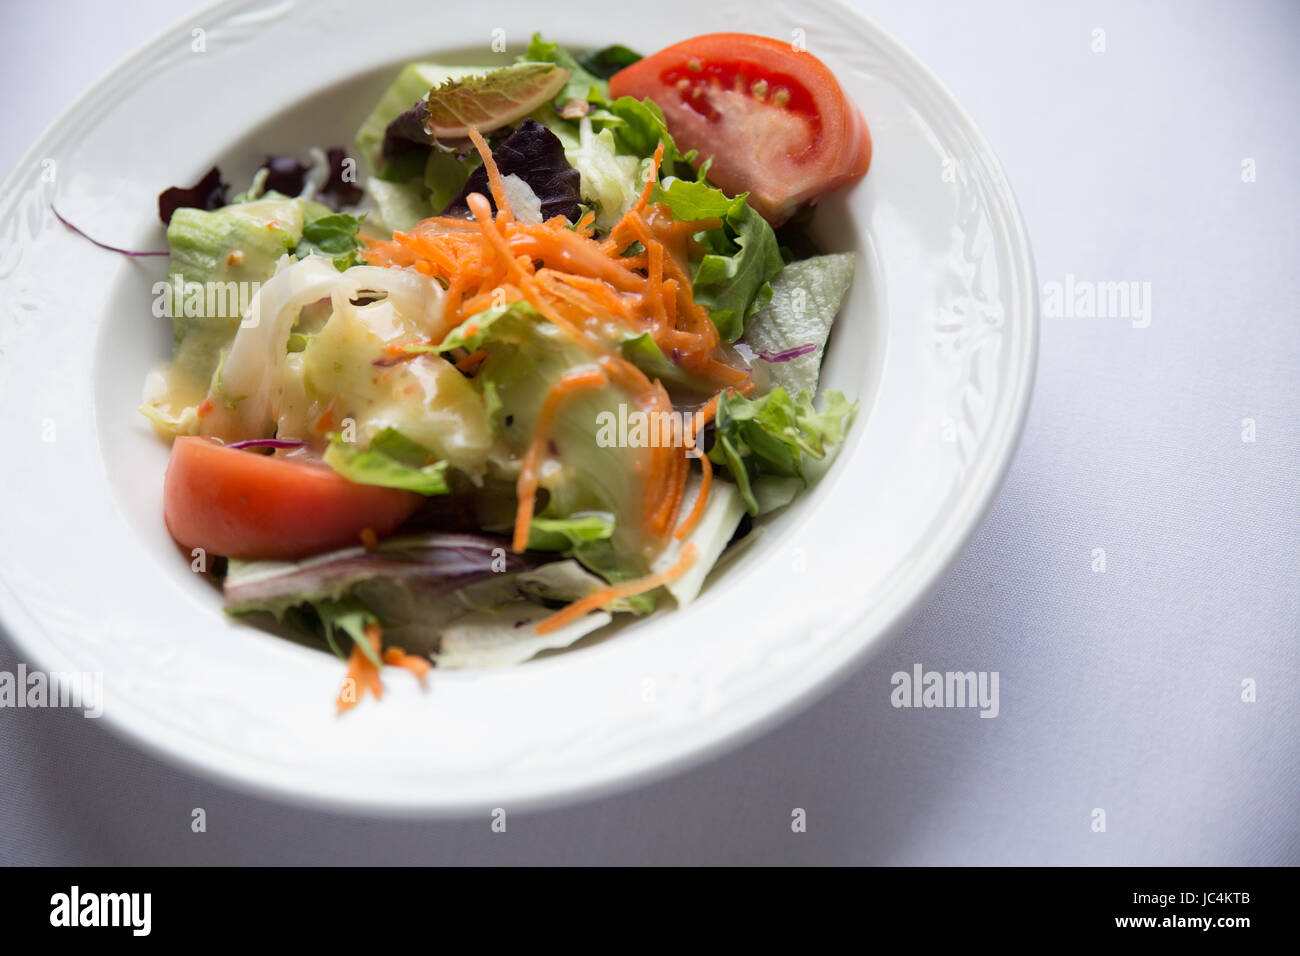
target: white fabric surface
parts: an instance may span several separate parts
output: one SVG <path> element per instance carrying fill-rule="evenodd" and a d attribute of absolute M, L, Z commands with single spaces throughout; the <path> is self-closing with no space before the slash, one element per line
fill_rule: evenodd
<path fill-rule="evenodd" d="M 634 792 L 562 810 L 510 817 L 506 834 L 493 834 L 487 819 L 445 824 L 373 821 L 287 807 L 237 793 L 166 766 L 73 712 L 0 709 L 0 863 L 625 862 L 1294 864 L 1300 861 L 1300 737 L 1297 726 L 1300 548 L 1300 309 L 1296 88 L 1300 46 L 1300 5 L 1293 3 L 978 3 L 855 0 L 928 63 L 968 108 L 1006 164 L 1034 238 L 1040 281 L 1149 281 L 1152 308 L 1149 328 L 1121 319 L 1046 318 L 1036 395 L 1019 456 L 982 531 L 922 610 L 874 659 L 814 706 L 767 735 L 700 768 Z M 189 4 L 149 0 L 111 6 L 79 0 L 56 5 L 6 3 L 0 13 L 0 88 L 7 90 L 0 168 L 8 170 L 54 114 L 130 50 L 185 13 Z M 890 675 L 918 663 L 937 670 L 998 670 L 1002 713 L 984 721 L 972 711 L 892 709 Z M 0 671 L 18 667 L 12 644 L 0 641 Z M 190 832 L 191 808 L 206 808 L 207 833 Z M 807 810 L 807 833 L 791 833 L 791 810 Z M 1256 680 L 1258 701 L 1241 702 L 1242 679 Z M 1093 808 L 1106 810 L 1106 833 L 1091 831 Z M 1092 53 L 1095 29 L 1106 30 L 1106 53 Z M 1256 182 L 1241 181 L 1245 158 L 1255 160 Z M 1245 418 L 1256 422 L 1256 441 L 1241 441 Z M 1092 571 L 1095 548 L 1105 549 L 1106 572 Z"/>

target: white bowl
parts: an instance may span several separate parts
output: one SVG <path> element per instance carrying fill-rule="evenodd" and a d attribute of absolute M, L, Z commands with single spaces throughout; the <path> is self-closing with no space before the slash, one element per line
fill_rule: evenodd
<path fill-rule="evenodd" d="M 545 17 L 506 0 L 482 0 L 449 16 L 443 5 L 375 0 L 363 6 L 330 0 L 312 5 L 223 3 L 173 28 L 119 65 L 47 129 L 0 190 L 0 491 L 0 618 L 30 664 L 48 671 L 102 671 L 107 722 L 166 758 L 238 785 L 295 801 L 370 810 L 435 815 L 553 803 L 643 781 L 733 745 L 844 677 L 912 609 L 949 566 L 985 514 L 1012 456 L 1030 398 L 1037 339 L 1036 282 L 1028 240 L 1008 183 L 983 137 L 936 79 L 882 30 L 840 3 L 821 0 L 792 13 L 774 0 L 717 5 L 661 0 L 652 17 L 626 6 L 569 3 Z M 833 336 L 823 381 L 862 402 L 849 438 L 826 478 L 768 525 L 754 544 L 720 570 L 696 605 L 624 628 L 610 639 L 501 672 L 434 672 L 425 693 L 403 674 L 391 676 L 385 699 L 337 718 L 332 705 L 342 672 L 334 657 L 224 616 L 218 595 L 171 542 L 161 520 L 161 481 L 168 453 L 136 411 L 145 370 L 168 353 L 170 329 L 150 312 L 152 284 L 166 272 L 159 259 L 129 260 L 94 247 L 56 222 L 49 203 L 96 238 L 132 248 L 166 248 L 154 205 L 161 188 L 193 180 L 217 159 L 236 189 L 265 154 L 344 144 L 401 62 L 422 57 L 489 63 L 493 31 L 502 28 L 512 57 L 536 28 L 566 45 L 592 48 L 619 42 L 649 52 L 694 33 L 734 30 L 798 39 L 829 64 L 868 118 L 876 147 L 871 172 L 859 186 L 820 204 L 813 229 L 824 248 L 859 253 L 859 273 Z"/>

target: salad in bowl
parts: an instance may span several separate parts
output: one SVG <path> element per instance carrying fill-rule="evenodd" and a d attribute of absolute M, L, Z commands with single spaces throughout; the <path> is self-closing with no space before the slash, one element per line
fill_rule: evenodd
<path fill-rule="evenodd" d="M 852 254 L 815 248 L 803 231 L 809 205 L 867 173 L 872 145 L 865 121 L 823 62 L 787 43 L 743 33 L 691 38 L 645 58 L 622 45 L 579 55 L 536 37 L 517 62 L 488 68 L 412 62 L 399 71 L 348 147 L 305 147 L 302 156 L 270 156 L 233 197 L 216 167 L 192 187 L 167 189 L 158 199 L 170 249 L 167 277 L 155 286 L 155 313 L 173 322 L 174 355 L 148 376 L 141 410 L 172 447 L 163 488 L 166 527 L 196 569 L 214 577 L 230 614 L 286 620 L 347 661 L 339 709 L 383 693 L 382 669 L 478 668 L 518 664 L 624 619 L 690 603 L 718 562 L 825 470 L 856 409 L 841 392 L 818 390 L 822 353 L 855 269 Z"/>

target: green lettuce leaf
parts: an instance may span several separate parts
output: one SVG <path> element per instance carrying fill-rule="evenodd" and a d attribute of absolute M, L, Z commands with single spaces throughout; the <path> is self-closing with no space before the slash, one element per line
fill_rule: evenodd
<path fill-rule="evenodd" d="M 377 178 L 389 183 L 405 185 L 417 185 L 424 172 L 427 159 L 425 155 L 430 149 L 417 149 L 413 148 L 383 157 L 381 166 L 371 181 Z"/>
<path fill-rule="evenodd" d="M 434 63 L 419 62 L 406 64 L 364 122 L 355 137 L 356 150 L 372 174 L 379 174 L 383 142 L 389 124 L 427 94 L 433 88 L 450 79 L 461 78 L 483 72 L 483 68 L 446 66 Z"/>
<path fill-rule="evenodd" d="M 734 536 L 746 512 L 746 506 L 736 486 L 723 482 L 715 482 L 704 505 L 704 511 L 691 533 L 682 541 L 672 540 L 667 547 L 656 559 L 652 567 L 655 572 L 662 572 L 673 566 L 680 558 L 685 546 L 694 547 L 697 557 L 695 562 L 684 574 L 664 587 L 680 607 L 693 601 L 698 595 L 706 579 Z M 691 474 L 682 503 L 682 514 L 694 506 L 702 487 L 701 477 Z"/>
<path fill-rule="evenodd" d="M 746 328 L 744 342 L 757 352 L 772 355 L 805 346 L 815 346 L 813 351 L 779 362 L 764 362 L 773 384 L 784 387 L 792 395 L 804 390 L 816 394 L 825 345 L 832 325 L 853 278 L 855 256 L 851 253 L 837 253 L 791 262 L 772 281 L 773 294 L 771 300 L 754 314 Z"/>
<path fill-rule="evenodd" d="M 733 342 L 740 338 L 750 317 L 767 303 L 773 295 L 771 281 L 784 267 L 778 243 L 770 225 L 746 203 L 746 193 L 730 199 L 722 191 L 704 183 L 675 179 L 666 187 L 657 187 L 651 201 L 666 203 L 676 219 L 684 221 L 717 218 L 724 222 L 721 226 L 695 236 L 707 252 L 695 268 L 692 289 L 696 302 L 705 306 L 724 340 Z"/>
<path fill-rule="evenodd" d="M 166 232 L 170 255 L 167 277 L 172 284 L 169 294 L 174 336 L 173 366 L 195 382 L 206 382 L 213 376 L 222 354 L 234 338 L 252 292 L 274 275 L 279 259 L 301 242 L 306 202 L 272 194 L 255 201 L 233 204 L 211 211 L 185 207 L 175 210 Z"/>
<path fill-rule="evenodd" d="M 358 237 L 358 231 L 365 215 L 355 216 L 343 213 L 331 213 L 307 219 L 304 223 L 301 240 L 293 252 L 298 259 L 315 253 L 332 259 L 336 268 L 342 271 L 357 263 L 359 253 L 365 247 Z"/>
<path fill-rule="evenodd" d="M 632 400 L 616 382 L 572 394 L 559 408 L 550 428 L 549 461 L 539 484 L 545 493 L 532 520 L 555 519 L 563 524 L 540 526 L 545 531 L 571 535 L 572 556 L 610 582 L 639 577 L 647 572 L 640 526 L 643 505 L 641 472 L 648 450 L 600 441 L 601 424 Z M 503 450 L 517 461 L 525 453 L 537 428 L 538 415 L 552 384 L 571 369 L 591 366 L 591 354 L 563 330 L 544 319 L 529 305 L 518 301 L 503 308 L 483 311 L 452 331 L 437 348 L 483 349 L 487 355 L 470 382 L 494 403 L 492 422 Z M 608 524 L 587 521 L 577 525 L 570 522 L 593 513 L 611 516 Z"/>
<path fill-rule="evenodd" d="M 550 43 L 543 40 L 540 33 L 535 33 L 525 54 L 520 58 L 520 62 L 553 63 L 569 71 L 569 80 L 553 100 L 557 108 L 563 108 L 564 104 L 573 99 L 585 100 L 602 105 L 609 98 L 608 82 L 584 67 L 574 55 L 556 43 Z"/>
<path fill-rule="evenodd" d="M 591 114 L 592 123 L 599 130 L 610 130 L 620 152 L 643 158 L 651 158 L 662 140 L 665 148 L 660 171 L 661 178 L 670 175 L 695 175 L 689 164 L 696 156 L 694 151 L 688 154 L 681 154 L 667 128 L 662 109 L 650 99 L 639 100 L 626 96 L 608 103 L 602 108 Z"/>
<path fill-rule="evenodd" d="M 607 79 L 620 70 L 642 59 L 641 55 L 623 45 L 614 45 L 602 49 L 581 54 L 577 58 L 578 63 L 592 74 L 603 79 Z"/>
<path fill-rule="evenodd" d="M 563 552 L 590 542 L 609 539 L 614 533 L 614 518 L 609 514 L 594 512 L 560 518 L 536 517 L 531 520 L 528 550 Z"/>
<path fill-rule="evenodd" d="M 499 307 L 491 308 L 472 316 L 450 332 L 437 346 L 412 346 L 405 351 L 424 351 L 443 352 L 458 348 L 464 348 L 472 352 L 480 348 L 493 333 L 493 326 L 499 321 L 511 316 L 517 317 L 525 322 L 544 321 L 538 312 L 526 302 L 518 301 Z"/>
<path fill-rule="evenodd" d="M 815 458 L 822 459 L 829 447 L 843 442 L 857 403 L 851 403 L 839 390 L 830 390 L 823 395 L 824 409 L 819 412 L 813 405 L 810 392 L 801 392 L 796 400 L 796 423 L 803 440 L 801 447 Z"/>
<path fill-rule="evenodd" d="M 335 637 L 335 631 L 341 631 L 377 666 L 382 667 L 382 661 L 371 643 L 365 636 L 366 625 L 379 623 L 379 618 L 358 600 L 346 598 L 339 600 L 321 599 L 308 603 L 320 618 L 326 642 L 333 653 L 344 660 L 350 655 L 341 648 Z"/>
<path fill-rule="evenodd" d="M 427 159 L 423 175 L 425 188 L 428 192 L 428 206 L 436 212 L 445 209 L 460 192 L 474 169 L 481 165 L 481 159 L 476 151 L 471 151 L 463 155 L 443 149 L 432 149 Z"/>
<path fill-rule="evenodd" d="M 334 434 L 324 456 L 325 463 L 350 481 L 412 491 L 426 495 L 446 494 L 450 489 L 446 477 L 448 463 L 442 460 L 428 465 L 428 450 L 394 429 L 388 428 L 379 432 L 373 437 L 367 450 L 360 450 L 355 444 L 344 441 L 341 434 Z"/>
<path fill-rule="evenodd" d="M 638 156 L 620 152 L 614 132 L 608 128 L 596 132 L 591 118 L 585 116 L 578 124 L 574 142 L 565 149 L 566 160 L 579 172 L 580 198 L 594 207 L 597 229 L 608 230 L 623 216 L 636 200 L 644 183 L 643 160 Z"/>
<path fill-rule="evenodd" d="M 598 539 L 576 545 L 572 550 L 572 556 L 585 568 L 611 584 L 617 584 L 641 576 L 644 572 L 630 569 L 625 559 L 621 557 L 610 539 Z M 607 606 L 612 609 L 626 611 L 637 614 L 645 614 L 653 611 L 657 604 L 656 592 L 652 591 L 623 598 Z"/>
<path fill-rule="evenodd" d="M 804 455 L 823 460 L 830 446 L 842 442 L 855 407 L 837 390 L 824 395 L 824 410 L 818 411 L 813 405 L 811 393 L 803 392 L 793 400 L 784 388 L 778 387 L 753 401 L 738 395 L 723 394 L 719 399 L 715 423 L 715 442 L 708 455 L 713 463 L 726 467 L 738 486 L 750 514 L 761 513 L 752 483 L 763 475 L 796 478 L 805 483 Z"/>
<path fill-rule="evenodd" d="M 372 177 L 367 184 L 367 190 L 375 200 L 379 219 L 388 231 L 409 231 L 417 222 L 436 214 L 429 203 L 427 189 L 420 182 L 394 183 Z"/>
<path fill-rule="evenodd" d="M 729 198 L 721 190 L 704 183 L 679 180 L 658 188 L 652 194 L 651 201 L 666 203 L 677 220 L 688 221 L 714 218 L 725 219 L 739 215 L 740 207 L 745 204 L 745 195 Z"/>
<path fill-rule="evenodd" d="M 522 62 L 485 71 L 478 75 L 450 80 L 431 89 L 414 108 L 414 118 L 422 132 L 432 131 L 445 140 L 468 135 L 469 129 L 474 128 L 485 134 L 513 123 L 552 99 L 556 91 L 564 88 L 571 74 L 562 66 L 549 62 Z"/>
<path fill-rule="evenodd" d="M 713 391 L 710 383 L 669 359 L 655 342 L 649 332 L 629 336 L 623 340 L 620 347 L 624 358 L 631 362 L 653 379 L 657 379 L 666 384 L 676 384 L 699 392 Z"/>

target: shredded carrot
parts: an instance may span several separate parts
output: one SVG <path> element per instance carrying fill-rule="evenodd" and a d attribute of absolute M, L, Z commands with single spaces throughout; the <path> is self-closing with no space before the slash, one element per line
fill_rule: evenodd
<path fill-rule="evenodd" d="M 692 437 L 696 436 L 715 417 L 722 392 L 715 395 L 696 412 L 692 420 Z"/>
<path fill-rule="evenodd" d="M 710 357 L 705 364 L 705 369 L 717 379 L 731 385 L 738 385 L 748 382 L 748 375 L 740 370 L 724 364 Z"/>
<path fill-rule="evenodd" d="M 642 529 L 643 535 L 649 539 L 657 539 L 659 530 L 656 520 L 659 508 L 662 503 L 663 490 L 667 480 L 667 459 L 665 453 L 666 449 L 652 446 L 649 450 L 649 470 L 646 477 L 644 498 L 646 505 L 643 516 Z"/>
<path fill-rule="evenodd" d="M 484 236 L 500 256 L 512 281 L 518 282 L 522 280 L 525 274 L 519 259 L 513 256 L 506 240 L 492 216 L 491 209 L 486 198 L 477 193 L 471 193 L 467 200 L 469 208 L 479 223 Z"/>
<path fill-rule="evenodd" d="M 712 477 L 712 464 L 707 455 L 701 454 L 698 459 L 702 467 L 701 483 L 695 500 L 690 511 L 674 532 L 674 538 L 681 540 L 685 539 L 697 526 L 703 514 L 711 487 Z"/>
<path fill-rule="evenodd" d="M 483 349 L 479 349 L 474 352 L 466 356 L 456 363 L 455 367 L 461 372 L 467 374 L 478 368 L 487 357 L 488 353 Z"/>
<path fill-rule="evenodd" d="M 642 192 L 633 207 L 633 211 L 638 215 L 646 208 L 653 189 L 658 181 L 658 173 L 664 152 L 664 145 L 662 139 L 656 148 L 650 168 L 647 173 Z"/>
<path fill-rule="evenodd" d="M 624 360 L 620 360 L 613 356 L 605 356 L 599 360 L 602 368 L 622 387 L 636 395 L 644 395 L 652 389 L 652 384 L 643 372 L 633 364 Z"/>
<path fill-rule="evenodd" d="M 661 244 L 655 243 L 648 248 L 649 274 L 649 299 L 655 312 L 655 317 L 660 328 L 667 328 L 667 308 L 664 300 L 663 289 L 664 248 Z"/>
<path fill-rule="evenodd" d="M 385 355 L 394 357 L 409 356 L 413 354 L 408 350 L 413 346 L 418 346 L 426 343 L 415 341 L 409 341 L 407 342 L 397 343 L 386 345 L 383 350 Z"/>
<path fill-rule="evenodd" d="M 663 283 L 663 293 L 665 309 L 665 324 L 670 329 L 675 329 L 677 324 L 677 308 L 678 282 L 674 279 L 665 279 Z"/>
<path fill-rule="evenodd" d="M 675 563 L 667 569 L 641 578 L 600 589 L 568 605 L 536 624 L 534 628 L 538 634 L 545 634 L 564 626 L 585 614 L 613 601 L 647 592 L 676 580 L 694 565 L 698 557 L 694 544 L 688 543 Z"/>
<path fill-rule="evenodd" d="M 668 456 L 669 468 L 663 501 L 656 514 L 655 529 L 657 537 L 662 538 L 672 529 L 678 515 L 683 498 L 689 472 L 689 460 L 681 448 L 671 447 Z"/>
<path fill-rule="evenodd" d="M 555 405 L 573 388 L 612 383 L 624 390 L 639 410 L 651 415 L 674 411 L 666 390 L 623 356 L 610 325 L 638 334 L 647 333 L 666 356 L 706 384 L 747 394 L 755 387 L 747 372 L 722 353 L 718 329 L 692 294 L 691 256 L 696 234 L 721 225 L 719 220 L 677 221 L 663 204 L 651 202 L 665 146 L 659 144 L 635 203 L 607 234 L 597 239 L 593 213 L 585 212 L 575 225 L 558 215 L 540 223 L 519 223 L 508 204 L 503 180 L 484 138 L 474 130 L 469 135 L 483 160 L 495 213 L 485 194 L 469 196 L 470 218 L 431 217 L 385 241 L 367 241 L 364 257 L 371 265 L 415 269 L 438 280 L 446 291 L 442 319 L 445 330 L 461 325 L 474 335 L 472 317 L 500 304 L 523 301 L 585 350 L 598 367 L 563 379 L 549 391 L 524 459 L 516 489 L 518 499 L 513 547 L 525 549 Z M 660 542 L 672 535 L 684 538 L 699 522 L 711 484 L 712 472 L 707 462 L 701 490 L 685 519 L 678 525 L 691 464 L 681 447 L 652 447 L 636 461 L 641 483 L 641 522 L 647 539 Z M 462 371 L 470 371 L 483 359 L 478 351 L 456 363 Z M 447 333 L 430 332 L 430 345 L 437 345 Z"/>
<path fill-rule="evenodd" d="M 647 510 L 645 528 L 648 536 L 654 539 L 662 539 L 672 525 L 684 490 L 687 465 L 684 451 L 675 441 L 661 442 L 654 450 L 657 454 L 657 464 L 652 465 L 650 502 L 653 506 Z M 670 420 L 664 415 L 672 411 L 671 402 L 661 383 L 656 383 L 652 395 L 657 400 L 656 407 L 650 414 L 658 416 L 661 422 Z"/>
<path fill-rule="evenodd" d="M 409 671 L 422 681 L 433 667 L 428 659 L 417 655 L 408 654 L 398 647 L 392 645 L 383 652 L 382 659 L 388 665 L 401 667 Z"/>
<path fill-rule="evenodd" d="M 363 545 L 367 550 L 374 550 L 378 545 L 378 536 L 372 527 L 365 527 L 360 533 L 360 538 Z"/>
<path fill-rule="evenodd" d="M 313 427 L 314 431 L 320 434 L 323 434 L 333 429 L 338 422 L 338 418 L 335 403 L 332 401 L 317 417 L 314 422 Z"/>
<path fill-rule="evenodd" d="M 441 245 L 429 241 L 420 235 L 404 235 L 405 240 L 415 249 L 434 263 L 448 271 L 454 269 L 456 264 L 450 253 L 442 249 Z"/>
<path fill-rule="evenodd" d="M 520 285 L 524 298 L 552 323 L 562 328 L 590 350 L 599 351 L 601 346 L 594 341 L 592 337 L 583 332 L 577 325 L 558 308 L 562 303 L 550 301 L 542 294 L 536 281 L 531 276 Z"/>
<path fill-rule="evenodd" d="M 671 488 L 671 506 L 665 509 L 662 530 L 665 535 L 675 524 L 681 508 L 690 470 L 689 465 L 690 460 L 682 449 L 674 448 L 673 467 L 673 482 Z"/>
<path fill-rule="evenodd" d="M 595 313 L 599 308 L 593 298 L 564 281 L 562 277 L 567 274 L 544 271 L 537 276 L 537 282 L 540 288 L 553 294 L 579 309 Z"/>
<path fill-rule="evenodd" d="M 505 193 L 503 179 L 492 156 L 490 147 L 476 128 L 470 127 L 469 132 L 469 137 L 482 159 L 494 201 L 504 221 L 509 222 L 513 217 Z"/>
<path fill-rule="evenodd" d="M 698 443 L 698 437 L 705 426 L 715 416 L 720 396 L 716 395 L 697 412 L 692 419 L 691 433 L 688 447 L 696 451 L 702 468 L 701 482 L 698 493 L 690 511 L 674 532 L 674 537 L 678 540 L 685 539 L 695 528 L 702 517 L 711 487 L 712 477 L 712 463 Z"/>
<path fill-rule="evenodd" d="M 337 711 L 341 713 L 356 706 L 365 692 L 369 691 L 377 700 L 383 696 L 383 687 L 378 668 L 359 645 L 354 645 L 349 657 L 346 676 L 337 701 Z M 378 655 L 382 639 L 382 632 L 377 624 L 371 623 L 366 626 L 363 637 L 370 645 L 376 655 Z"/>
<path fill-rule="evenodd" d="M 597 367 L 569 371 L 551 386 L 543 403 L 532 439 L 525 454 L 516 488 L 518 503 L 512 546 L 515 552 L 522 553 L 527 547 L 541 465 L 549 438 L 550 425 L 561 402 L 564 398 L 580 390 L 608 384 L 607 375 Z"/>

